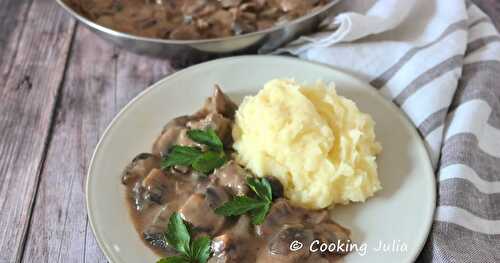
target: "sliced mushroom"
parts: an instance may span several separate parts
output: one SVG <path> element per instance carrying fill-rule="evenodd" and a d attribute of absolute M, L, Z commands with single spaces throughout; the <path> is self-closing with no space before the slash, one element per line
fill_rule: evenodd
<path fill-rule="evenodd" d="M 166 249 L 168 248 L 168 244 L 165 239 L 163 233 L 154 232 L 154 233 L 145 232 L 143 235 L 144 240 L 153 246 L 153 247 L 157 247 L 162 249 Z"/>
<path fill-rule="evenodd" d="M 145 199 L 154 202 L 158 204 L 162 204 L 163 195 L 167 190 L 167 184 L 165 176 L 161 170 L 154 168 L 149 173 L 147 177 L 143 180 L 142 185 L 145 190 Z"/>
<path fill-rule="evenodd" d="M 267 245 L 267 249 L 261 250 L 257 258 L 256 262 L 267 262 L 288 263 L 303 262 L 310 254 L 307 244 L 310 244 L 313 240 L 313 231 L 300 224 L 296 224 L 294 225 L 283 225 L 269 241 Z M 305 244 L 306 248 L 295 251 L 290 251 L 290 244 L 295 241 Z"/>
<path fill-rule="evenodd" d="M 264 236 L 268 236 L 272 233 L 276 231 L 279 227 L 285 224 L 295 224 L 314 225 L 326 222 L 327 223 L 333 222 L 329 219 L 327 210 L 313 211 L 291 205 L 286 199 L 280 198 L 274 201 L 266 218 L 262 225 L 258 226 L 256 229 L 258 235 Z M 347 237 L 349 234 L 347 231 Z"/>
<path fill-rule="evenodd" d="M 127 166 L 122 174 L 122 184 L 129 184 L 134 182 L 147 176 L 150 171 L 155 168 L 159 168 L 160 164 L 160 158 L 152 154 L 146 153 L 141 153 L 134 158 L 131 163 Z"/>
<path fill-rule="evenodd" d="M 161 207 L 153 218 L 152 222 L 144 228 L 143 235 L 144 240 L 150 244 L 154 247 L 160 248 L 167 253 L 171 254 L 175 253 L 174 249 L 170 246 L 169 246 L 165 239 L 165 231 L 170 217 L 175 210 L 175 205 L 168 204 Z"/>
<path fill-rule="evenodd" d="M 127 194 L 132 201 L 133 199 L 133 204 L 134 204 L 133 208 L 137 211 L 140 212 L 144 210 L 144 209 L 148 204 L 147 200 L 145 200 L 143 193 L 144 193 L 144 189 L 141 184 L 141 182 L 135 182 L 129 193 Z"/>
<path fill-rule="evenodd" d="M 276 178 L 275 177 L 267 176 L 266 178 L 270 184 L 272 189 L 273 200 L 274 199 L 280 198 L 284 197 L 284 190 L 283 186 L 280 181 Z"/>
<path fill-rule="evenodd" d="M 273 204 L 270 209 L 268 214 L 262 224 L 256 227 L 256 231 L 258 235 L 263 236 L 269 236 L 280 228 L 283 224 L 300 224 L 303 214 L 294 207 L 289 204 L 287 200 L 283 199 L 277 199 Z"/>
<path fill-rule="evenodd" d="M 326 221 L 318 224 L 314 225 L 313 224 L 314 238 L 322 242 L 326 243 L 345 244 L 347 245 L 350 241 L 350 231 L 347 229 L 331 221 Z M 351 251 L 347 250 L 349 246 L 343 246 L 347 249 L 341 250 L 333 251 L 333 254 L 337 254 L 341 255 L 346 254 Z"/>

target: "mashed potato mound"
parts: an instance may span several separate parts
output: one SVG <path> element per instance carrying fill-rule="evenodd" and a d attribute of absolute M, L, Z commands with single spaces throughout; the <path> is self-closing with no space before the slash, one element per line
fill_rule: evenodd
<path fill-rule="evenodd" d="M 334 86 L 328 87 L 321 83 L 309 86 L 302 86 L 292 80 L 275 79 L 267 83 L 257 95 L 246 97 L 236 113 L 236 122 L 233 131 L 234 147 L 237 152 L 237 161 L 260 177 L 271 175 L 279 179 L 285 188 L 285 196 L 295 204 L 303 207 L 317 209 L 328 207 L 334 204 L 343 204 L 353 201 L 364 201 L 382 188 L 377 173 L 376 155 L 381 151 L 381 146 L 375 139 L 373 119 L 367 114 L 360 112 L 354 102 L 336 94 Z"/>

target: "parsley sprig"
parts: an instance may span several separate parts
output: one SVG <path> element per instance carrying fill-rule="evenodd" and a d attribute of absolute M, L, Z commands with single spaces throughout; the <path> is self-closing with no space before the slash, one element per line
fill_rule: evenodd
<path fill-rule="evenodd" d="M 165 238 L 169 245 L 175 248 L 181 255 L 177 256 L 172 256 L 160 259 L 157 263 L 206 263 L 211 253 L 211 239 L 205 235 L 192 241 L 188 228 L 178 212 L 171 214 L 165 235 Z"/>
<path fill-rule="evenodd" d="M 211 150 L 216 151 L 222 151 L 223 149 L 223 144 L 222 142 L 216 133 L 212 128 L 208 128 L 205 130 L 193 129 L 188 131 L 187 133 L 188 137 L 194 141 L 208 146 Z"/>
<path fill-rule="evenodd" d="M 270 208 L 272 200 L 272 189 L 268 180 L 264 178 L 259 179 L 257 178 L 250 177 L 246 179 L 248 185 L 255 193 L 257 198 L 253 198 L 246 196 L 238 196 L 215 209 L 215 213 L 225 216 L 234 216 L 249 213 L 251 217 L 251 220 L 254 225 L 260 225 L 264 220 Z"/>
<path fill-rule="evenodd" d="M 192 140 L 196 142 L 207 146 L 208 150 L 204 151 L 197 147 L 174 145 L 162 162 L 161 167 L 163 169 L 167 169 L 175 165 L 190 166 L 195 170 L 203 173 L 208 174 L 217 168 L 223 165 L 227 160 L 223 148 L 223 144 L 222 142 L 213 129 L 209 128 L 205 130 L 194 129 L 187 132 L 187 136 Z"/>

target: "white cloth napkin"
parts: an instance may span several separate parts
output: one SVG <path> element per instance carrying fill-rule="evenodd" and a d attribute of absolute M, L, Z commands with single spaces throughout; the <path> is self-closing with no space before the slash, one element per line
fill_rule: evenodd
<path fill-rule="evenodd" d="M 352 74 L 368 82 L 382 94 L 401 108 L 419 131 L 425 143 L 437 174 L 438 185 L 438 202 L 432 232 L 419 260 L 438 262 L 500 262 L 500 36 L 489 18 L 474 4 L 460 0 L 343 0 L 338 9 L 346 11 L 324 21 L 320 32 L 301 38 L 282 48 L 277 52 L 288 52 L 305 59 L 324 63 Z"/>

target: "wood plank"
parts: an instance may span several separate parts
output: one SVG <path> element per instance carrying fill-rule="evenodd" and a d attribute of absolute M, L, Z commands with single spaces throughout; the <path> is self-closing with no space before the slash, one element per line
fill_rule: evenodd
<path fill-rule="evenodd" d="M 15 57 L 18 46 L 20 37 L 22 34 L 27 17 L 27 14 L 32 4 L 33 0 L 24 1 L 14 0 L 4 0 L 0 2 L 0 65 L 1 63 L 0 80 L 1 86 L 4 87 Z"/>
<path fill-rule="evenodd" d="M 105 258 L 96 243 L 88 222 L 85 203 L 84 185 L 86 172 L 93 150 L 105 128 L 118 111 L 137 94 L 152 83 L 169 74 L 172 70 L 168 62 L 140 56 L 123 51 L 100 39 L 86 29 L 79 26 L 77 31 L 65 80 L 51 144 L 49 148 L 34 209 L 23 262 L 30 262 L 34 259 L 45 262 L 104 262 Z"/>
<path fill-rule="evenodd" d="M 0 11 L 0 16 L 4 19 L 1 23 L 2 47 L 0 70 L 2 76 L 0 94 L 0 209 L 0 262 L 17 262 L 21 257 L 39 177 L 47 147 L 53 113 L 63 76 L 75 24 L 68 20 L 52 0 L 37 0 L 32 3 L 28 1 L 2 0 L 0 7 L 9 9 Z M 3 34 L 9 35 L 4 38 Z"/>

